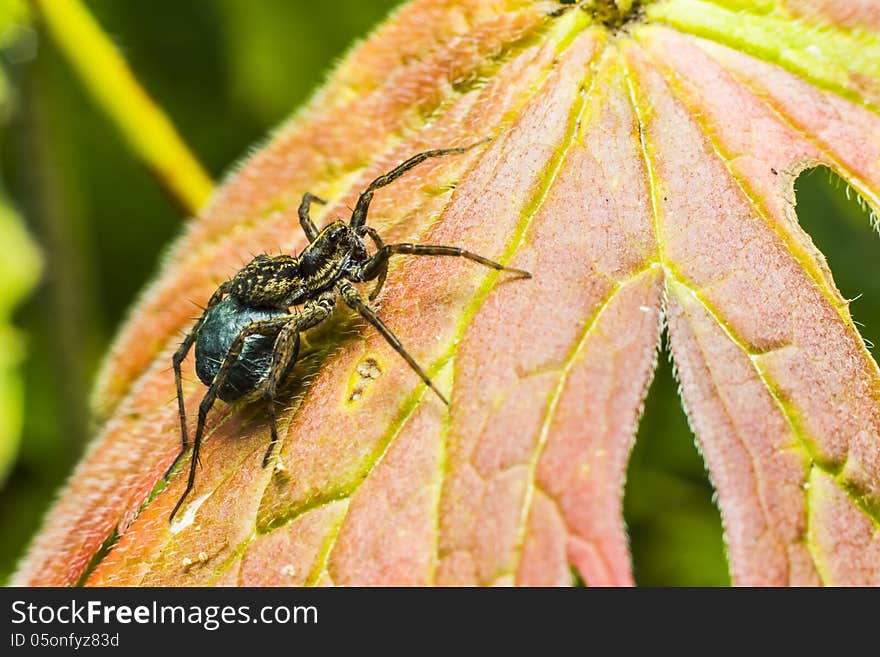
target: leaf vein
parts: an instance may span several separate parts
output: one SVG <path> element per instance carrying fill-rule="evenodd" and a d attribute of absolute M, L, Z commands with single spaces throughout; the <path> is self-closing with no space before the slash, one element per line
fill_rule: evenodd
<path fill-rule="evenodd" d="M 566 359 L 557 383 L 550 396 L 544 420 L 527 466 L 526 489 L 523 495 L 515 545 L 516 563 L 512 570 L 517 570 L 523 555 L 528 523 L 534 494 L 538 486 L 536 479 L 538 465 L 549 436 L 551 426 L 560 400 L 565 390 L 570 372 L 584 351 L 590 339 L 594 335 L 605 312 L 622 290 L 654 272 L 655 266 L 644 270 L 640 276 L 628 279 L 625 283 L 617 285 L 606 297 L 585 325 L 584 331 L 574 348 Z"/>

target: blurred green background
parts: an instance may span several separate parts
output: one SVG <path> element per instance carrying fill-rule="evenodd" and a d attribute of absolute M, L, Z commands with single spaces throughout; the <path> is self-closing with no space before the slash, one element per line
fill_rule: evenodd
<path fill-rule="evenodd" d="M 51 500 L 81 454 L 89 436 L 88 397 L 96 369 L 116 329 L 141 288 L 154 275 L 161 252 L 179 232 L 183 219 L 158 185 L 133 158 L 115 129 L 94 105 L 51 42 L 30 25 L 19 0 L 0 0 L 0 477 L 0 582 L 6 582 Z M 397 4 L 394 0 L 337 0 L 321 4 L 306 0 L 263 0 L 247 3 L 236 0 L 153 0 L 149 3 L 91 0 L 86 3 L 144 85 L 215 180 L 266 138 L 267 134 L 305 100 L 354 40 L 363 36 Z M 720 585 L 729 584 L 720 521 L 710 486 L 680 405 L 668 360 L 663 354 L 649 396 L 628 475 L 625 505 L 638 583 L 652 585 Z M 865 338 L 880 341 L 880 280 L 872 263 L 877 256 L 866 212 L 845 198 L 843 186 L 823 169 L 802 175 L 798 182 L 798 210 L 808 231 L 829 259 L 842 292 L 850 298 L 865 293 L 852 307 L 855 318 L 866 324 Z"/>

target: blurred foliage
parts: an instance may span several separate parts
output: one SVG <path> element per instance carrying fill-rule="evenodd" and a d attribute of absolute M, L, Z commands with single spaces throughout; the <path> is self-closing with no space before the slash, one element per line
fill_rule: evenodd
<path fill-rule="evenodd" d="M 11 324 L 11 316 L 14 309 L 35 285 L 40 269 L 40 254 L 32 239 L 27 233 L 20 215 L 9 203 L 3 181 L 0 177 L 0 282 L 0 384 L 0 486 L 4 482 L 16 456 L 22 432 L 24 390 L 19 364 L 24 352 L 23 337 Z M 1 0 L 0 5 L 0 51 L 16 51 L 27 36 L 27 14 L 25 5 L 20 0 Z M 14 89 L 10 86 L 4 67 L 0 64 L 0 126 L 8 122 L 15 102 Z"/>
<path fill-rule="evenodd" d="M 113 334 L 142 287 L 154 274 L 163 249 L 179 232 L 182 218 L 158 185 L 135 160 L 116 131 L 93 104 L 53 45 L 21 25 L 26 46 L 6 57 L 5 66 L 17 100 L 9 121 L 0 127 L 0 177 L 43 248 L 46 274 L 43 283 L 13 318 L 26 337 L 24 434 L 16 465 L 0 494 L 0 582 L 6 580 L 55 492 L 80 455 L 90 433 L 87 400 L 93 376 Z M 114 40 L 142 84 L 171 118 L 181 136 L 216 180 L 261 143 L 316 88 L 334 62 L 397 4 L 394 0 L 311 2 L 307 0 L 263 0 L 249 4 L 234 0 L 154 0 L 150 3 L 86 0 L 101 25 Z M 729 584 L 718 512 L 712 500 L 712 491 L 680 405 L 667 357 L 661 355 L 629 469 L 625 504 L 638 582 L 644 584 Z M 852 306 L 855 318 L 867 324 L 866 337 L 880 341 L 880 279 L 875 274 L 865 214 L 823 175 L 813 173 L 799 179 L 799 214 L 830 262 L 844 295 L 866 294 Z M 15 285 L 0 268 L 0 326 L 4 325 L 5 299 L 15 294 Z M 22 3 L 0 0 L 0 27 L 7 9 Z M 2 265 L 20 276 L 24 268 L 5 259 Z M 0 233 L 0 249 L 9 241 Z M 10 252 L 22 257 L 24 247 Z"/>
<path fill-rule="evenodd" d="M 40 258 L 38 250 L 24 228 L 20 217 L 7 203 L 4 192 L 0 188 L 0 281 L 4 282 L 0 288 L 0 486 L 4 481 L 16 455 L 20 437 L 23 411 L 23 386 L 18 365 L 24 352 L 22 336 L 11 324 L 12 311 L 35 284 L 40 271 Z"/>
<path fill-rule="evenodd" d="M 30 0 L 35 23 L 40 25 L 43 34 L 64 56 L 73 72 L 109 121 L 115 125 L 131 154 L 148 168 L 186 213 L 197 213 L 213 191 L 213 183 L 179 136 L 169 119 L 143 88 L 122 55 L 81 0 Z"/>

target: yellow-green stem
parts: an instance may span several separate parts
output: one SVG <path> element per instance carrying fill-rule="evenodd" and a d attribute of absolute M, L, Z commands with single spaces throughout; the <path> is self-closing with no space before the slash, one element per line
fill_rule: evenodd
<path fill-rule="evenodd" d="M 31 0 L 32 6 L 60 50 L 68 60 L 98 105 L 116 125 L 132 150 L 153 170 L 175 200 L 189 213 L 195 213 L 205 202 L 213 187 L 212 181 L 179 136 L 171 122 L 140 85 L 124 60 L 88 10 L 79 0 Z"/>

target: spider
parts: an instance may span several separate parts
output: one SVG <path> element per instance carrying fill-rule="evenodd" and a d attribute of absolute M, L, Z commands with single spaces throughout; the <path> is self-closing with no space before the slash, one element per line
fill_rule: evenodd
<path fill-rule="evenodd" d="M 388 185 L 429 158 L 463 153 L 487 140 L 467 147 L 431 150 L 413 156 L 371 182 L 360 195 L 348 223 L 336 220 L 319 231 L 308 214 L 312 203 L 326 204 L 323 199 L 306 192 L 298 209 L 299 220 L 309 243 L 298 256 L 261 254 L 216 289 L 203 312 L 172 357 L 182 442 L 181 450 L 164 476 L 166 481 L 189 448 L 180 366 L 194 344 L 197 376 L 208 389 L 200 404 L 187 485 L 169 517 L 171 522 L 194 485 L 197 464 L 207 416 L 217 398 L 225 402 L 262 399 L 267 405 L 271 439 L 261 465 L 267 467 L 278 439 L 275 406 L 276 393 L 298 358 L 301 334 L 328 319 L 339 297 L 373 326 L 447 406 L 449 402 L 352 283 L 377 281 L 368 298 L 371 302 L 380 294 L 387 276 L 389 257 L 396 254 L 462 257 L 498 270 L 505 270 L 525 279 L 532 276 L 526 271 L 509 268 L 477 254 L 452 246 L 401 243 L 385 244 L 375 229 L 366 225 L 367 213 L 375 191 Z M 365 238 L 373 241 L 376 251 L 369 255 Z"/>

